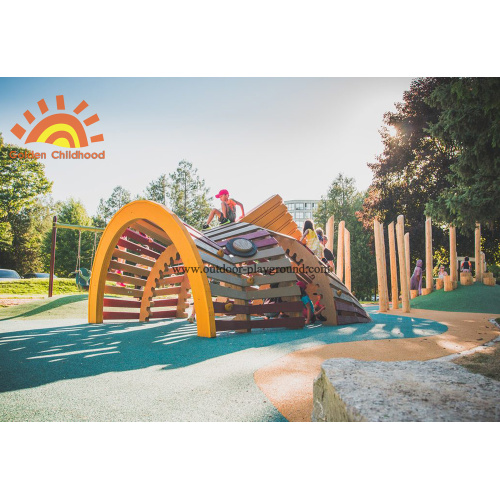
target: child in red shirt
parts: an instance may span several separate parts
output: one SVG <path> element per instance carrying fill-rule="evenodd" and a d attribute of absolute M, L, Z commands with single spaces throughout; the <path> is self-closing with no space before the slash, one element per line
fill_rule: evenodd
<path fill-rule="evenodd" d="M 212 209 L 208 218 L 207 222 L 203 225 L 203 229 L 208 229 L 210 224 L 216 214 L 218 216 L 220 224 L 235 222 L 236 218 L 236 206 L 240 206 L 242 213 L 242 218 L 244 215 L 244 209 L 243 205 L 239 202 L 235 200 L 229 198 L 229 193 L 227 189 L 222 189 L 215 197 L 220 199 L 221 203 L 221 210 L 216 209 Z"/>

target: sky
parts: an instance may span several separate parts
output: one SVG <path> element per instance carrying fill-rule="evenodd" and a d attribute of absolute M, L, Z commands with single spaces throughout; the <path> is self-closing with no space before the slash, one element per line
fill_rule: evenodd
<path fill-rule="evenodd" d="M 249 210 L 274 194 L 279 194 L 284 199 L 319 199 L 339 172 L 354 178 L 358 189 L 367 189 L 372 177 L 368 166 L 383 149 L 379 133 L 384 113 L 393 109 L 410 85 L 412 78 L 0 78 L 0 130 L 6 143 L 23 144 L 10 130 L 17 122 L 29 131 L 42 118 L 37 103 L 43 97 L 51 113 L 56 110 L 56 95 L 64 95 L 67 110 L 74 109 L 83 99 L 90 105 L 82 114 L 83 120 L 96 112 L 100 120 L 87 128 L 88 136 L 103 133 L 105 141 L 91 145 L 81 151 L 105 152 L 105 160 L 52 159 L 51 151 L 67 149 L 35 142 L 24 147 L 37 152 L 47 152 L 46 175 L 53 183 L 53 200 L 64 200 L 71 196 L 82 201 L 90 215 L 95 214 L 100 198 L 108 198 L 115 186 L 120 185 L 135 195 L 142 194 L 150 181 L 174 170 L 182 159 L 191 162 L 206 182 L 215 207 L 218 201 L 212 197 L 221 189 L 226 189 Z M 37 120 L 30 126 L 22 115 L 28 109 Z"/>

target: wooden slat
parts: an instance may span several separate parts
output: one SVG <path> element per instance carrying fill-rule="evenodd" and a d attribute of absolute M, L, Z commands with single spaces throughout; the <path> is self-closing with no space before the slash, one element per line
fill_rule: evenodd
<path fill-rule="evenodd" d="M 115 298 L 104 298 L 103 302 L 103 306 L 105 307 L 128 308 L 135 308 L 139 309 L 141 304 L 140 301 L 132 300 L 127 300 Z"/>
<path fill-rule="evenodd" d="M 258 239 L 256 238 L 268 237 L 270 236 L 268 231 L 264 229 L 265 230 L 260 230 L 253 232 L 249 234 L 245 234 L 244 238 L 251 240 Z M 221 240 L 217 242 L 218 247 L 219 246 L 226 246 L 227 242 L 232 238 L 226 238 L 228 239 Z"/>
<path fill-rule="evenodd" d="M 366 323 L 371 322 L 370 318 L 358 316 L 345 316 L 341 314 L 340 313 L 337 317 L 338 325 L 352 324 L 355 323 Z"/>
<path fill-rule="evenodd" d="M 229 230 L 237 229 L 245 227 L 251 226 L 251 224 L 244 222 L 234 222 L 236 223 L 227 224 L 220 226 L 214 228 L 203 232 L 204 235 L 213 240 L 217 238 L 217 236 Z"/>
<path fill-rule="evenodd" d="M 292 329 L 298 329 L 303 328 L 305 322 L 303 317 L 297 317 L 293 318 L 275 318 L 269 319 L 244 321 L 228 320 L 215 320 L 216 328 L 217 331 L 242 330 L 276 328 L 282 327 Z"/>
<path fill-rule="evenodd" d="M 292 263 L 285 257 L 283 257 L 283 258 L 275 260 L 265 262 L 261 262 L 257 263 L 253 266 L 250 266 L 257 269 L 261 269 L 264 271 L 275 268 L 284 268 L 291 267 Z"/>
<path fill-rule="evenodd" d="M 134 223 L 129 227 L 135 230 L 139 231 L 146 234 L 150 237 L 156 240 L 166 247 L 172 244 L 172 242 L 166 233 L 162 229 L 148 221 L 141 220 Z"/>
<path fill-rule="evenodd" d="M 279 226 L 279 222 L 277 225 L 277 221 L 286 214 L 289 214 L 285 205 L 281 205 L 276 207 L 263 216 L 258 222 L 259 225 L 265 228 L 275 225 Z"/>
<path fill-rule="evenodd" d="M 212 255 L 225 260 L 229 262 L 231 262 L 231 258 L 228 254 L 228 252 L 225 252 L 224 249 L 219 248 L 215 248 L 212 246 L 210 246 L 199 240 L 194 240 L 195 244 L 199 250 L 203 251 L 208 254 Z M 218 251 L 220 251 L 221 249 L 224 253 L 224 254 L 221 258 L 218 254 Z"/>
<path fill-rule="evenodd" d="M 176 317 L 177 312 L 175 308 L 171 310 L 167 310 L 163 311 L 155 310 L 150 311 L 150 315 L 149 318 L 151 319 L 168 318 L 172 318 Z"/>
<path fill-rule="evenodd" d="M 130 241 L 123 238 L 119 238 L 117 245 L 133 251 L 137 252 L 141 255 L 147 256 L 157 260 L 160 255 L 159 253 L 136 244 Z"/>
<path fill-rule="evenodd" d="M 303 308 L 302 302 L 285 302 L 269 304 L 249 305 L 238 305 L 234 304 L 232 310 L 229 312 L 225 310 L 225 303 L 221 302 L 214 302 L 213 304 L 215 313 L 222 313 L 230 315 L 239 314 L 259 314 L 277 312 L 301 312 Z"/>
<path fill-rule="evenodd" d="M 105 320 L 122 319 L 130 319 L 139 320 L 139 312 L 131 312 L 125 311 L 127 312 L 117 311 L 108 311 L 104 310 L 103 313 L 103 319 Z"/>
<path fill-rule="evenodd" d="M 141 244 L 145 245 L 154 250 L 155 250 L 161 254 L 165 250 L 166 246 L 157 243 L 150 238 L 144 236 L 138 232 L 129 228 L 123 233 L 122 237 L 126 237 L 132 239 Z"/>
<path fill-rule="evenodd" d="M 214 255 L 208 254 L 206 252 L 200 251 L 200 255 L 204 263 L 208 263 L 221 269 L 229 270 L 227 271 L 232 273 L 232 268 L 235 267 L 232 263 L 227 256 L 224 258 L 220 258 Z"/>
<path fill-rule="evenodd" d="M 179 287 L 159 288 L 155 288 L 153 292 L 153 296 L 156 297 L 161 296 L 176 295 L 181 291 L 181 287 L 179 285 Z"/>
<path fill-rule="evenodd" d="M 268 275 L 264 274 L 260 275 L 254 275 L 253 277 L 254 281 L 254 285 L 259 286 L 267 284 L 280 283 L 294 282 L 298 281 L 295 273 L 291 272 L 287 272 L 285 273 L 277 273 L 273 275 Z"/>
<path fill-rule="evenodd" d="M 148 277 L 150 270 L 142 267 L 138 267 L 113 260 L 110 261 L 109 269 L 119 270 L 140 276 Z M 154 261 L 149 261 L 152 263 Z"/>
<path fill-rule="evenodd" d="M 210 238 L 217 242 L 226 239 L 253 232 L 261 228 L 254 225 L 250 225 L 246 224 L 241 226 L 235 224 L 235 226 L 226 228 L 226 230 L 215 235 L 209 235 Z"/>
<path fill-rule="evenodd" d="M 231 261 L 238 264 L 250 261 L 251 260 L 256 261 L 254 260 L 268 259 L 274 257 L 284 256 L 284 250 L 279 246 L 268 248 L 269 249 L 260 250 L 254 255 L 250 257 L 240 257 L 234 256 Z"/>
<path fill-rule="evenodd" d="M 150 267 L 151 267 L 155 264 L 155 260 L 149 259 L 124 251 L 117 249 L 113 250 L 113 257 L 120 258 L 132 262 Z"/>
<path fill-rule="evenodd" d="M 117 286 L 105 285 L 104 289 L 104 293 L 116 295 L 121 295 L 134 297 L 139 298 L 143 296 L 143 291 L 124 287 Z"/>
<path fill-rule="evenodd" d="M 138 278 L 127 276 L 123 274 L 119 274 L 110 272 L 108 272 L 106 277 L 107 281 L 112 281 L 116 283 L 123 283 L 130 284 L 143 287 L 146 283 L 146 280 Z"/>
<path fill-rule="evenodd" d="M 231 273 L 207 273 L 207 276 L 211 279 L 241 287 L 249 286 L 246 280 L 246 278 L 235 275 Z"/>
<path fill-rule="evenodd" d="M 191 236 L 194 240 L 198 240 L 212 247 L 217 250 L 218 249 L 218 245 L 213 241 L 206 236 L 201 232 L 195 229 L 187 224 L 185 224 L 185 226 Z"/>
<path fill-rule="evenodd" d="M 339 311 L 360 312 L 361 314 L 361 311 L 359 307 L 343 300 L 341 300 L 337 299 L 335 303 L 338 312 Z"/>
<path fill-rule="evenodd" d="M 150 303 L 150 307 L 156 307 L 154 308 L 177 306 L 178 300 L 177 298 L 173 299 L 166 299 L 152 300 Z"/>
<path fill-rule="evenodd" d="M 187 275 L 181 274 L 183 275 L 175 275 L 162 278 L 157 281 L 157 287 L 174 284 L 181 283 L 183 282 L 186 276 Z"/>
<path fill-rule="evenodd" d="M 261 218 L 276 206 L 280 206 L 283 202 L 282 198 L 278 195 L 274 195 L 253 209 L 248 212 L 242 219 L 242 221 L 252 223 L 259 225 L 258 222 Z"/>
<path fill-rule="evenodd" d="M 233 289 L 214 284 L 210 284 L 210 288 L 213 296 L 219 296 L 243 300 L 249 300 L 270 298 L 279 297 L 300 296 L 300 289 L 295 285 L 286 287 L 272 288 L 262 290 L 256 289 L 248 289 L 245 291 Z"/>
<path fill-rule="evenodd" d="M 242 290 L 236 290 L 232 288 L 226 287 L 211 283 L 210 288 L 212 297 L 220 296 L 227 297 L 235 299 L 246 300 L 247 296 L 246 292 Z"/>

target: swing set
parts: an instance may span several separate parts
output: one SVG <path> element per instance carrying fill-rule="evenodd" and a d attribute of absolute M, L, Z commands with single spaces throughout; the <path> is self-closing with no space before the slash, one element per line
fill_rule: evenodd
<path fill-rule="evenodd" d="M 70 274 L 75 276 L 76 284 L 80 290 L 88 290 L 90 284 L 91 272 L 88 268 L 81 267 L 81 237 L 83 231 L 89 231 L 94 232 L 94 240 L 90 264 L 90 270 L 92 267 L 94 258 L 96 253 L 97 243 L 97 234 L 104 232 L 104 228 L 57 223 L 57 216 L 54 216 L 53 221 L 51 251 L 49 284 L 48 297 L 52 297 L 53 293 L 53 281 L 55 269 L 55 254 L 57 233 L 57 229 L 64 229 L 77 230 L 79 233 L 77 258 L 75 267 L 75 271 Z"/>

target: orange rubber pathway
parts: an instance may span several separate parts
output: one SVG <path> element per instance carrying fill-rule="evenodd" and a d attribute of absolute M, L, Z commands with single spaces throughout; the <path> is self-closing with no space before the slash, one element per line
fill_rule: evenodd
<path fill-rule="evenodd" d="M 402 315 L 401 310 L 384 313 L 407 317 L 427 319 L 442 323 L 449 328 L 445 333 L 428 337 L 379 340 L 370 340 L 330 344 L 296 351 L 282 357 L 255 372 L 254 379 L 258 386 L 287 420 L 297 422 L 310 421 L 313 403 L 313 381 L 320 372 L 321 364 L 328 358 L 350 358 L 369 361 L 380 361 L 429 360 L 468 350 L 488 342 L 497 337 L 500 332 L 488 320 L 499 315 L 479 313 L 460 313 L 414 309 L 411 313 Z"/>

